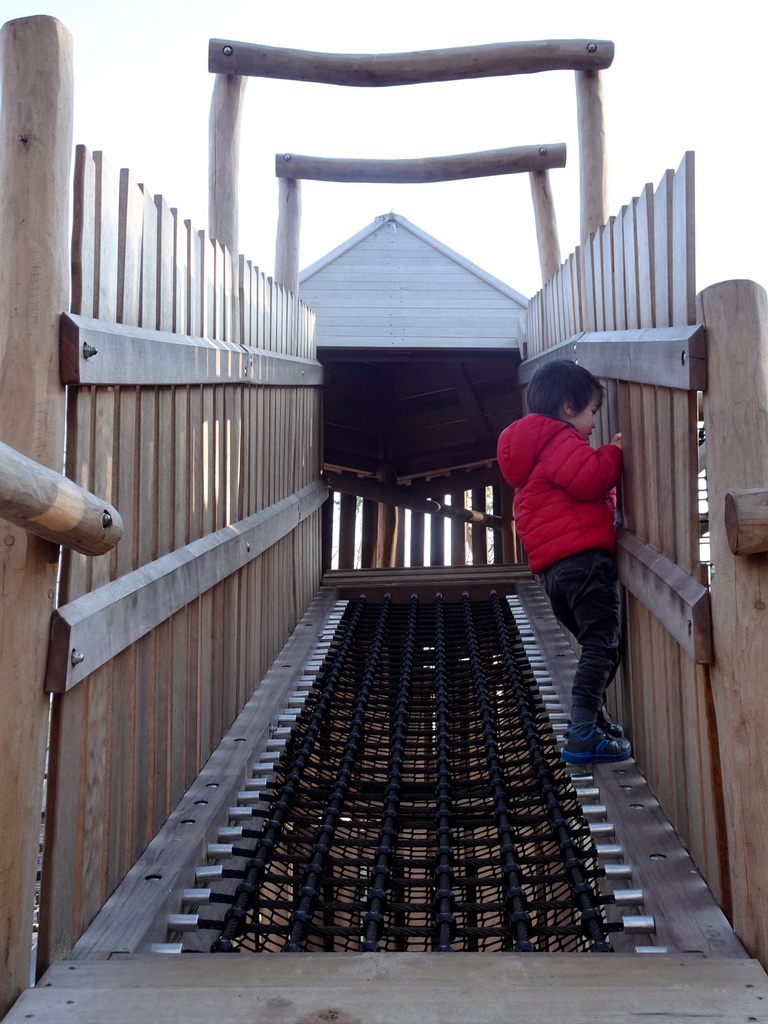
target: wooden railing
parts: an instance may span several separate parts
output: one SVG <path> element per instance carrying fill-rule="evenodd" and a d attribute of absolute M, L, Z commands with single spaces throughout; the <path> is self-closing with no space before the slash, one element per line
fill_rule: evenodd
<path fill-rule="evenodd" d="M 579 248 L 529 305 L 527 360 L 520 369 L 524 383 L 543 359 L 573 357 L 604 380 L 607 390 L 597 442 L 605 442 L 618 429 L 623 435 L 624 471 L 620 497 L 619 574 L 626 591 L 625 665 L 614 691 L 615 710 L 627 722 L 637 759 L 666 812 L 750 952 L 765 963 L 768 958 L 768 913 L 754 895 L 768 886 L 768 866 L 761 850 L 768 793 L 758 766 L 760 745 L 768 723 L 768 707 L 762 682 L 768 660 L 768 631 L 761 629 L 766 554 L 758 540 L 757 554 L 735 554 L 734 493 L 764 493 L 768 480 L 763 424 L 768 411 L 765 359 L 766 292 L 750 282 L 731 282 L 708 289 L 696 302 L 694 276 L 693 159 L 688 153 L 676 173 L 668 171 L 655 191 L 651 185 Z M 702 562 L 698 477 L 705 465 L 712 566 Z"/>
<path fill-rule="evenodd" d="M 184 793 L 260 680 L 316 591 L 320 576 L 320 507 L 328 492 L 320 477 L 319 422 L 320 365 L 314 360 L 312 316 L 295 297 L 200 232 L 136 182 L 128 170 L 114 176 L 104 158 L 79 146 L 76 153 L 72 313 L 62 316 L 60 350 L 62 381 L 68 388 L 67 476 L 111 500 L 124 518 L 124 538 L 111 553 L 89 559 L 68 551 L 63 562 L 60 606 L 54 614 L 46 684 L 54 696 L 41 918 L 42 963 L 66 954 Z"/>

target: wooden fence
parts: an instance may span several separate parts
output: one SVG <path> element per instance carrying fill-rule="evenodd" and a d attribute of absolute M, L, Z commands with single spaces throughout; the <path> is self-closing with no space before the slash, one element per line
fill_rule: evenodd
<path fill-rule="evenodd" d="M 667 171 L 656 190 L 649 185 L 570 257 L 529 306 L 528 359 L 520 370 L 525 383 L 543 359 L 573 357 L 603 379 L 607 390 L 597 441 L 604 444 L 616 430 L 622 432 L 625 466 L 620 496 L 619 575 L 625 590 L 625 661 L 613 699 L 632 736 L 637 759 L 666 812 L 749 951 L 765 963 L 768 956 L 768 915 L 753 895 L 764 890 L 768 880 L 761 848 L 768 798 L 757 747 L 768 723 L 768 704 L 760 687 L 768 654 L 768 635 L 759 629 L 766 554 L 736 558 L 729 549 L 723 515 L 723 496 L 735 487 L 765 487 L 768 481 L 764 441 L 744 443 L 744 437 L 762 436 L 768 406 L 765 375 L 765 292 L 750 282 L 732 282 L 709 289 L 697 305 L 694 283 L 693 155 L 687 154 L 677 172 Z M 699 509 L 699 478 L 705 466 L 710 501 L 708 522 Z M 712 582 L 701 554 L 701 532 L 711 528 Z"/>
<path fill-rule="evenodd" d="M 71 39 L 55 19 L 40 17 L 9 22 L 2 31 L 4 137 L 22 140 L 3 154 L 0 207 L 3 248 L 0 427 L 17 466 L 29 457 L 60 474 L 66 451 L 66 475 L 103 503 L 105 532 L 112 512 L 122 516 L 123 540 L 105 554 L 89 558 L 66 549 L 60 568 L 57 607 L 49 627 L 56 580 L 56 548 L 4 522 L 2 599 L 3 667 L 10 709 L 0 730 L 15 775 L 1 806 L 8 835 L 23 837 L 22 852 L 4 854 L 0 883 L 2 959 L 7 968 L 0 980 L 0 1016 L 27 983 L 48 697 L 52 696 L 38 966 L 65 955 L 175 806 L 271 664 L 314 595 L 321 576 L 321 508 L 328 491 L 320 476 L 320 367 L 314 352 L 314 317 L 293 295 L 210 239 L 124 170 L 115 175 L 101 154 L 76 149 L 71 258 L 67 253 L 71 147 Z M 53 272 L 39 258 L 48 253 Z"/>

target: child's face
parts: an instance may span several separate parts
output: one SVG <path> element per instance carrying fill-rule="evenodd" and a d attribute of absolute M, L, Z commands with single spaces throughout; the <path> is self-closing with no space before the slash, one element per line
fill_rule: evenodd
<path fill-rule="evenodd" d="M 561 417 L 572 424 L 581 434 L 586 439 L 589 437 L 595 426 L 595 416 L 601 405 L 601 401 L 600 396 L 595 396 L 587 405 L 587 406 L 578 413 L 574 412 L 573 408 L 569 403 L 565 403 L 561 408 L 560 413 Z"/>

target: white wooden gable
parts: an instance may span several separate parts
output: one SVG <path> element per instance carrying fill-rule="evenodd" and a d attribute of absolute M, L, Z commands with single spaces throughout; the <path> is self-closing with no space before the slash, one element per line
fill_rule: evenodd
<path fill-rule="evenodd" d="M 300 276 L 300 298 L 317 313 L 317 343 L 319 348 L 416 349 L 519 349 L 528 299 L 401 217 L 392 213 L 379 217 L 366 228 L 302 272 Z"/>

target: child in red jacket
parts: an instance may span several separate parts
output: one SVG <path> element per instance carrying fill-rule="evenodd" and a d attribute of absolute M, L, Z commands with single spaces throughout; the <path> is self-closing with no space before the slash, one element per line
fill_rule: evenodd
<path fill-rule="evenodd" d="M 616 434 L 610 443 L 594 449 L 588 442 L 604 395 L 601 383 L 584 368 L 566 359 L 548 362 L 533 375 L 526 394 L 531 413 L 503 430 L 498 443 L 498 463 L 505 478 L 515 490 L 514 510 L 517 529 L 527 553 L 531 571 L 537 574 L 558 619 L 577 639 L 582 649 L 572 685 L 571 720 L 561 758 L 571 764 L 620 761 L 631 756 L 631 745 L 604 709 L 604 694 L 619 664 L 620 603 L 616 579 L 615 488 L 622 471 L 621 435 Z"/>

